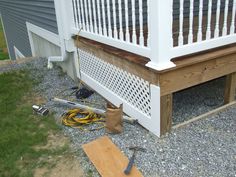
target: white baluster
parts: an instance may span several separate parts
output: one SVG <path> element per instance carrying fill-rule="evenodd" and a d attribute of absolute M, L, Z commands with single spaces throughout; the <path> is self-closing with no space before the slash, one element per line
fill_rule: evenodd
<path fill-rule="evenodd" d="M 77 2 L 77 11 L 79 24 L 79 28 L 82 28 L 82 20 L 81 13 L 80 0 L 76 0 Z"/>
<path fill-rule="evenodd" d="M 135 0 L 132 0 L 132 42 L 135 44 L 137 44 L 137 40 L 136 27 L 136 22 L 135 7 Z"/>
<path fill-rule="evenodd" d="M 144 41 L 143 26 L 143 0 L 139 0 L 139 16 L 140 30 L 140 36 L 139 41 L 141 42 L 139 42 L 141 46 L 144 46 Z"/>
<path fill-rule="evenodd" d="M 93 8 L 93 14 L 94 26 L 95 34 L 97 34 L 98 33 L 97 22 L 96 7 L 95 0 L 92 0 Z"/>
<path fill-rule="evenodd" d="M 151 23 L 150 10 L 151 1 L 149 0 L 147 0 L 147 21 L 148 25 L 147 23 L 148 28 L 147 33 L 148 33 L 147 36 L 147 47 L 150 48 L 151 44 L 151 35 L 150 31 L 151 27 Z"/>
<path fill-rule="evenodd" d="M 198 31 L 197 40 L 198 42 L 202 41 L 202 28 L 203 14 L 203 0 L 200 0 L 199 5 L 199 18 Z"/>
<path fill-rule="evenodd" d="M 129 14 L 128 7 L 128 0 L 125 0 L 125 14 L 126 28 L 126 41 L 129 42 L 130 42 L 130 38 L 129 27 L 129 16 L 128 12 Z"/>
<path fill-rule="evenodd" d="M 111 37 L 112 37 L 112 33 L 111 24 L 111 17 L 110 4 L 110 0 L 105 1 L 107 2 L 107 8 L 108 22 L 108 36 Z"/>
<path fill-rule="evenodd" d="M 119 32 L 119 36 L 120 40 L 122 40 L 123 42 L 124 38 L 123 29 L 122 14 L 121 0 L 118 0 L 119 10 L 119 29 L 120 27 Z"/>
<path fill-rule="evenodd" d="M 190 0 L 190 12 L 189 25 L 189 29 L 188 42 L 189 44 L 193 43 L 193 19 L 194 7 L 194 3 L 193 5 L 194 1 L 192 0 Z"/>
<path fill-rule="evenodd" d="M 98 19 L 98 30 L 100 35 L 102 35 L 102 31 L 101 20 L 101 11 L 100 4 L 100 0 L 97 0 L 97 5 Z"/>
<path fill-rule="evenodd" d="M 179 22 L 179 34 L 178 41 L 178 45 L 181 46 L 183 45 L 183 20 L 184 6 L 184 0 L 180 0 L 180 7 Z"/>
<path fill-rule="evenodd" d="M 113 2 L 113 21 L 114 31 L 113 29 L 114 34 L 114 38 L 117 39 L 118 37 L 117 29 L 117 25 L 116 22 L 117 24 L 116 20 L 117 16 L 116 15 L 116 7 L 115 0 L 111 1 Z"/>
<path fill-rule="evenodd" d="M 81 10 L 82 22 L 83 30 L 87 31 L 86 30 L 85 18 L 84 9 L 84 5 L 83 0 L 80 0 L 81 4 Z"/>
<path fill-rule="evenodd" d="M 236 6 L 236 0 L 234 0 L 233 3 L 232 17 L 231 25 L 230 30 L 230 34 L 234 34 L 235 32 L 235 20 Z"/>
<path fill-rule="evenodd" d="M 90 23 L 90 28 L 91 32 L 94 32 L 93 28 L 92 15 L 91 1 L 92 0 L 88 0 L 89 16 L 89 22 L 90 20 L 89 25 Z"/>
<path fill-rule="evenodd" d="M 206 38 L 208 41 L 211 37 L 211 23 L 212 9 L 212 0 L 209 0 L 208 3 L 208 17 L 207 24 L 208 22 L 207 27 Z"/>
<path fill-rule="evenodd" d="M 106 36 L 107 36 L 107 32 L 106 21 L 105 11 L 105 7 L 104 0 L 102 0 L 102 9 L 103 23 L 103 35 Z"/>
<path fill-rule="evenodd" d="M 220 19 L 221 5 L 221 0 L 218 0 L 217 3 L 216 19 L 216 23 L 215 27 L 214 38 L 220 37 L 219 36 L 219 25 Z"/>
<path fill-rule="evenodd" d="M 86 26 L 86 30 L 89 31 L 90 31 L 89 23 L 88 18 L 88 13 L 87 0 L 85 0 L 84 3 L 85 12 Z"/>
<path fill-rule="evenodd" d="M 74 12 L 75 20 L 75 28 L 79 28 L 78 23 L 78 15 L 77 17 L 78 13 L 78 10 L 76 4 L 76 0 L 72 0 Z"/>
<path fill-rule="evenodd" d="M 229 0 L 225 0 L 225 4 L 224 17 L 223 33 L 223 36 L 227 35 L 227 24 L 228 14 L 228 10 Z"/>

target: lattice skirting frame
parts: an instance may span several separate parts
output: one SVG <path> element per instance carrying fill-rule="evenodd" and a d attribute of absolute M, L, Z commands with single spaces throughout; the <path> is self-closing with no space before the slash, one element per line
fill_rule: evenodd
<path fill-rule="evenodd" d="M 80 67 L 81 79 L 105 98 L 117 106 L 123 103 L 124 112 L 130 116 L 138 119 L 139 123 L 155 134 L 155 135 L 160 136 L 160 90 L 158 86 L 152 85 L 147 81 L 128 72 L 103 60 L 84 50 L 78 48 Z"/>

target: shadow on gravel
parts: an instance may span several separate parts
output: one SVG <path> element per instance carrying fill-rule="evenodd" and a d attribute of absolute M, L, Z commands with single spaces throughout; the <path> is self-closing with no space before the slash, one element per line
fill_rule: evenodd
<path fill-rule="evenodd" d="M 222 106 L 224 103 L 224 91 L 225 77 L 223 77 L 218 79 L 210 81 L 206 83 L 193 87 L 184 90 L 176 93 L 174 94 L 173 105 L 173 124 L 175 125 L 191 119 L 192 118 L 200 115 Z"/>

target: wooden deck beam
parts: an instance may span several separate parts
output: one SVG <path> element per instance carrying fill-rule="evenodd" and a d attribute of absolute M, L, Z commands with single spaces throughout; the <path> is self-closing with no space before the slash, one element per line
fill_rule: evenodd
<path fill-rule="evenodd" d="M 189 63 L 188 65 L 181 67 L 168 71 L 161 73 L 159 73 L 159 83 L 161 90 L 161 95 L 165 95 L 179 91 L 199 84 L 218 78 L 232 73 L 236 72 L 236 53 L 232 53 L 234 54 L 224 55 L 219 55 L 214 58 L 203 60 L 201 62 L 201 55 L 199 55 L 199 58 L 200 62 L 196 63 Z M 209 53 L 209 57 L 212 56 L 212 53 Z M 193 61 L 197 61 L 197 59 L 198 58 L 192 57 L 196 59 L 196 60 Z"/>

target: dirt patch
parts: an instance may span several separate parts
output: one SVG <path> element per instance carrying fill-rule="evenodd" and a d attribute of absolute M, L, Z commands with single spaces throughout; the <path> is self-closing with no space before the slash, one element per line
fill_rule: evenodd
<path fill-rule="evenodd" d="M 1 60 L 0 63 L 0 67 L 2 67 L 13 64 L 18 64 L 25 63 L 34 59 L 36 58 L 30 57 L 26 57 L 28 58 L 24 58 L 17 60 L 9 60 L 11 59 L 5 60 Z"/>
<path fill-rule="evenodd" d="M 81 169 L 79 161 L 74 156 L 70 156 L 69 154 L 69 157 L 65 155 L 56 163 L 56 164 L 53 168 L 49 169 L 44 167 L 45 168 L 39 168 L 35 170 L 35 172 L 34 177 L 67 177 L 65 176 L 74 177 L 83 177 L 84 175 L 83 171 Z"/>
<path fill-rule="evenodd" d="M 39 150 L 45 149 L 49 149 L 53 150 L 54 149 L 58 149 L 62 148 L 68 144 L 69 144 L 69 142 L 68 138 L 67 138 L 64 136 L 60 134 L 53 134 L 51 131 L 48 136 L 47 144 L 43 146 L 38 146 L 34 147 L 34 149 Z"/>
<path fill-rule="evenodd" d="M 67 152 L 53 156 L 45 157 L 40 157 L 39 162 L 46 164 L 35 169 L 34 176 L 35 177 L 64 177 L 68 176 L 73 177 L 83 177 L 84 175 L 83 171 L 80 166 L 80 162 L 73 153 L 69 150 L 65 151 Z M 64 147 L 69 144 L 69 142 L 68 138 L 67 138 L 61 134 L 57 134 L 49 133 L 47 144 L 43 146 L 41 146 L 33 147 L 37 150 L 42 150 L 49 149 L 51 150 L 60 149 Z"/>

